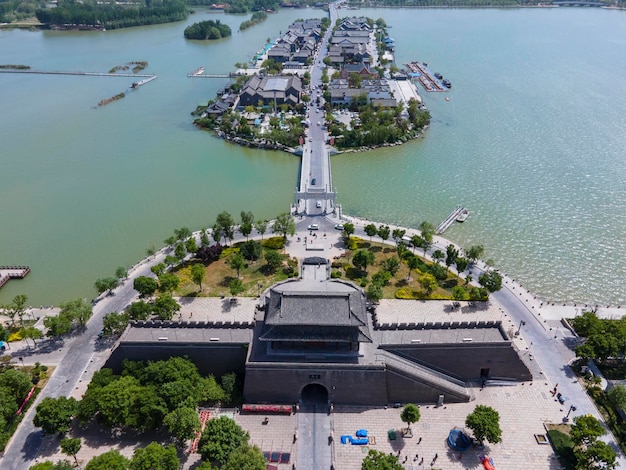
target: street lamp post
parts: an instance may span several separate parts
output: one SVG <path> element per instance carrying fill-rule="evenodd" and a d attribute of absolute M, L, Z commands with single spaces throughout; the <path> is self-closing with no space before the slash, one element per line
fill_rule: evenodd
<path fill-rule="evenodd" d="M 573 411 L 575 411 L 578 409 L 573 405 L 571 405 L 568 411 L 568 412 L 564 418 L 564 422 L 568 422 L 569 420 L 570 413 Z"/>
<path fill-rule="evenodd" d="M 525 325 L 525 321 L 523 320 L 521 320 L 517 331 L 515 334 L 515 336 L 518 336 L 520 333 L 521 327 Z"/>

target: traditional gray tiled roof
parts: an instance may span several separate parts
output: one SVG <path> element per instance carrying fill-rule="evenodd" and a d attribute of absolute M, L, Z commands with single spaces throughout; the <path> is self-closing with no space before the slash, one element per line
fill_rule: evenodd
<path fill-rule="evenodd" d="M 325 281 L 325 290 L 297 290 L 297 288 L 307 288 L 305 283 L 291 283 L 287 285 L 278 285 L 270 290 L 265 320 L 265 326 L 261 340 L 272 340 L 277 339 L 299 341 L 313 341 L 313 338 L 325 336 L 330 341 L 358 341 L 371 342 L 365 307 L 365 300 L 360 290 L 350 284 L 334 281 Z M 329 339 L 334 337 L 342 339 Z"/>

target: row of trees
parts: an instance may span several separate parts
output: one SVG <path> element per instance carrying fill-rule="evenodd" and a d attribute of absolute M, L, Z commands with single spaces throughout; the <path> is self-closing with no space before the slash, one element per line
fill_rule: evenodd
<path fill-rule="evenodd" d="M 571 320 L 572 326 L 580 336 L 585 340 L 575 348 L 577 356 L 584 359 L 592 359 L 601 361 L 626 354 L 626 317 L 618 320 L 600 319 L 594 311 L 587 311 Z"/>
<path fill-rule="evenodd" d="M 223 375 L 220 386 L 213 376 L 202 377 L 193 363 L 186 358 L 172 357 L 165 361 L 144 362 L 124 361 L 122 375 L 114 375 L 111 369 L 103 369 L 95 373 L 82 400 L 78 401 L 73 398 L 45 398 L 37 407 L 33 423 L 47 434 L 67 433 L 75 416 L 84 424 L 96 421 L 110 428 L 124 428 L 144 431 L 165 426 L 180 445 L 194 437 L 200 426 L 195 408 L 200 404 L 214 405 L 219 402 L 228 405 L 239 404 L 241 399 L 240 383 L 234 373 Z"/>
<path fill-rule="evenodd" d="M 242 30 L 242 31 L 262 22 L 267 18 L 267 14 L 262 11 L 258 11 L 253 13 L 250 19 L 245 21 L 241 23 L 239 29 Z"/>
<path fill-rule="evenodd" d="M 21 405 L 36 381 L 36 378 L 25 372 L 12 368 L 4 368 L 0 373 L 0 451 L 3 450 L 15 428 L 15 423 L 22 417 L 16 415 L 19 407 Z"/>
<path fill-rule="evenodd" d="M 146 0 L 145 6 L 135 7 L 111 5 L 101 5 L 96 2 L 77 2 L 73 0 L 60 0 L 55 8 L 46 8 L 37 10 L 36 15 L 40 22 L 48 25 L 71 26 L 83 25 L 111 29 L 164 23 L 185 20 L 188 14 L 187 6 L 180 0 Z"/>
<path fill-rule="evenodd" d="M 213 405 L 220 403 L 228 407 L 241 404 L 241 384 L 234 373 L 223 375 L 220 386 L 213 376 L 202 377 L 193 363 L 186 358 L 173 357 L 165 361 L 146 362 L 124 361 L 122 375 L 116 375 L 109 369 L 103 369 L 95 373 L 82 400 L 78 401 L 72 398 L 45 398 L 37 407 L 34 423 L 47 434 L 68 433 L 75 417 L 85 424 L 96 421 L 110 428 L 142 431 L 164 428 L 175 438 L 177 446 L 181 448 L 200 431 L 201 425 L 196 408 L 200 405 Z M 249 436 L 232 419 L 221 417 L 207 422 L 199 443 L 199 451 L 204 461 L 197 468 L 206 470 L 218 467 L 227 470 L 238 470 L 245 468 L 261 470 L 265 468 L 265 460 L 259 449 L 248 444 Z M 154 442 L 143 449 L 138 449 L 130 460 L 113 450 L 92 459 L 86 466 L 86 470 L 130 470 L 152 468 L 175 470 L 180 466 L 175 447 L 164 447 Z M 61 442 L 62 452 L 75 458 L 81 447 L 81 439 L 65 437 Z M 66 466 L 46 462 L 30 468 L 38 470 L 65 470 Z M 3 383 L 0 375 L 0 394 Z"/>
<path fill-rule="evenodd" d="M 219 39 L 231 36 L 232 32 L 229 26 L 220 22 L 220 20 L 207 20 L 205 21 L 197 22 L 184 29 L 184 36 L 186 39 L 211 40 Z"/>
<path fill-rule="evenodd" d="M 180 469 L 180 460 L 177 455 L 176 449 L 173 445 L 163 446 L 155 441 L 144 448 L 139 448 L 135 450 L 131 459 L 126 458 L 116 450 L 110 450 L 91 459 L 85 466 L 85 470 L 143 470 L 147 469 L 176 470 Z M 61 451 L 65 454 L 74 458 L 77 467 L 78 463 L 76 456 L 82 446 L 81 438 L 63 438 L 60 443 Z M 29 470 L 73 470 L 76 466 L 66 459 L 55 463 L 48 461 L 38 463 L 30 467 Z"/>

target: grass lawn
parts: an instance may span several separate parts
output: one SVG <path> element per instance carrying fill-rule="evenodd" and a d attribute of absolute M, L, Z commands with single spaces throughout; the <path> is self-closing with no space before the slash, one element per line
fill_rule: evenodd
<path fill-rule="evenodd" d="M 575 469 L 576 459 L 573 452 L 573 443 L 569 435 L 570 426 L 563 424 L 547 424 L 548 433 L 547 434 L 550 441 L 555 452 L 558 456 L 561 463 L 566 470 L 571 470 Z"/>
<path fill-rule="evenodd" d="M 353 236 L 354 245 L 352 250 L 346 250 L 345 254 L 338 259 L 333 260 L 333 271 L 340 272 L 342 278 L 346 278 L 359 285 L 365 278 L 369 284 L 372 275 L 381 270 L 385 260 L 392 257 L 398 257 L 395 247 L 354 237 Z M 432 264 L 419 257 L 419 266 L 409 274 L 409 269 L 405 261 L 402 261 L 400 268 L 387 285 L 383 287 L 383 298 L 406 298 L 439 300 L 452 299 L 452 289 L 458 285 L 464 285 L 465 281 L 448 271 L 448 277 L 444 280 L 438 282 L 438 287 L 429 295 L 419 282 L 420 277 L 425 273 L 429 273 L 429 268 Z M 367 276 L 363 278 L 363 273 L 352 265 L 352 258 L 358 249 L 368 250 L 374 254 L 374 263 L 367 268 Z M 419 249 L 414 253 L 419 256 Z"/>
<path fill-rule="evenodd" d="M 236 247 L 225 249 L 220 259 L 205 266 L 205 274 L 201 292 L 198 285 L 193 282 L 191 276 L 191 265 L 200 261 L 192 261 L 172 271 L 179 277 L 180 283 L 175 295 L 184 296 L 218 297 L 222 295 L 230 296 L 229 282 L 237 277 L 237 273 L 229 265 L 229 260 L 239 249 Z M 239 276 L 245 290 L 239 296 L 246 297 L 256 297 L 259 291 L 258 285 L 261 284 L 260 290 L 262 291 L 271 285 L 290 277 L 285 270 L 287 266 L 286 261 L 289 256 L 281 252 L 283 259 L 283 266 L 272 272 L 268 270 L 264 259 L 262 258 L 257 261 L 246 261 L 246 266 L 240 271 Z M 298 273 L 297 267 L 294 272 Z"/>

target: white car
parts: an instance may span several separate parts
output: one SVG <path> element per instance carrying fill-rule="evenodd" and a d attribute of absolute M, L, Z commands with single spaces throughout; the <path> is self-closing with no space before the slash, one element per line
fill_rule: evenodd
<path fill-rule="evenodd" d="M 322 202 L 321 200 L 317 200 L 316 203 L 316 208 L 321 208 L 322 206 Z"/>
<path fill-rule="evenodd" d="M 333 227 L 337 230 L 343 230 L 344 228 L 343 224 L 337 224 Z"/>
<path fill-rule="evenodd" d="M 306 228 L 309 228 L 307 229 L 311 231 L 314 230 L 319 230 L 319 225 L 317 224 L 311 224 Z"/>

